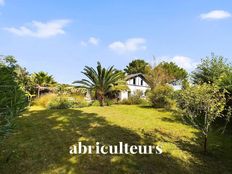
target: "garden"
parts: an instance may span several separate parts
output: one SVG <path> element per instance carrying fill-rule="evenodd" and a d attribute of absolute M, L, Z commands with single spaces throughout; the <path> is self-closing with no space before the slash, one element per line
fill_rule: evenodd
<path fill-rule="evenodd" d="M 211 54 L 210 56 L 203 58 L 194 71 L 190 73 L 171 62 L 161 62 L 155 66 L 153 66 L 141 59 L 134 60 L 123 70 L 118 70 L 113 67 L 105 68 L 98 61 L 97 68 L 86 66 L 82 72 L 85 78 L 78 80 L 74 79 L 72 84 L 61 84 L 55 81 L 54 77 L 45 72 L 29 73 L 26 68 L 21 67 L 13 56 L 4 56 L 0 58 L 0 148 L 1 152 L 0 161 L 0 173 L 81 173 L 92 174 L 113 173 L 117 174 L 126 173 L 130 174 L 141 173 L 147 174 L 154 173 L 231 173 L 232 151 L 231 117 L 232 109 L 232 68 L 231 63 L 221 56 Z M 99 142 L 105 145 L 115 145 L 119 142 L 124 142 L 133 145 L 147 144 L 158 145 L 162 148 L 162 154 L 123 154 L 115 155 L 89 154 L 69 155 L 69 147 L 78 142 L 89 145 Z M 151 87 L 146 92 L 146 97 L 142 97 L 141 91 L 137 91 L 127 99 L 119 100 L 119 92 L 129 90 L 126 80 L 127 75 L 142 73 L 146 82 Z M 180 85 L 182 89 L 174 90 L 174 85 Z"/>

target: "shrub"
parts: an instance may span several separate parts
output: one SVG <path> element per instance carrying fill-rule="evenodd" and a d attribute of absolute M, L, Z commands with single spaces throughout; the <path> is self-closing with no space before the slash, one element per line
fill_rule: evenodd
<path fill-rule="evenodd" d="M 73 107 L 76 108 L 86 107 L 90 105 L 89 104 L 87 101 L 83 100 L 81 101 L 75 101 Z"/>
<path fill-rule="evenodd" d="M 158 85 L 150 92 L 149 97 L 151 103 L 153 107 L 160 108 L 162 108 L 171 109 L 175 103 L 173 99 L 173 97 L 174 91 L 172 87 L 168 85 Z"/>
<path fill-rule="evenodd" d="M 89 106 L 89 102 L 87 102 L 85 98 L 83 97 L 85 96 L 79 95 L 71 95 L 70 99 L 71 97 L 74 102 L 74 106 L 72 107 L 78 108 L 82 107 L 86 107 Z"/>
<path fill-rule="evenodd" d="M 146 100 L 141 98 L 143 94 L 142 91 L 138 90 L 137 90 L 134 95 L 129 96 L 128 99 L 124 99 L 119 103 L 129 105 L 143 104 L 146 103 L 147 105 L 147 101 Z"/>
<path fill-rule="evenodd" d="M 136 95 L 133 95 L 128 98 L 129 103 L 134 104 L 141 104 L 142 102 L 142 98 L 141 100 L 140 96 Z"/>
<path fill-rule="evenodd" d="M 83 96 L 75 95 L 70 96 L 68 95 L 58 95 L 51 93 L 50 94 L 46 94 L 36 99 L 35 100 L 33 103 L 35 105 L 44 107 L 50 109 L 63 109 L 72 107 L 74 108 L 85 107 L 89 106 L 89 103 L 85 100 Z"/>
<path fill-rule="evenodd" d="M 108 106 L 110 106 L 115 103 L 115 101 L 111 99 L 105 99 L 105 104 Z"/>
<path fill-rule="evenodd" d="M 38 106 L 47 107 L 49 102 L 53 100 L 58 97 L 56 94 L 50 93 L 48 94 L 43 95 L 40 97 L 35 99 L 33 103 L 34 105 Z"/>
<path fill-rule="evenodd" d="M 123 99 L 122 102 L 121 100 L 119 104 L 132 105 L 149 105 L 149 101 L 145 100 L 147 99 L 141 99 L 143 98 L 135 99 L 134 97 L 130 97 L 127 99 Z"/>
<path fill-rule="evenodd" d="M 132 104 L 130 100 L 128 99 L 122 99 L 124 100 L 120 101 L 120 104 L 131 105 Z"/>
<path fill-rule="evenodd" d="M 93 103 L 92 101 L 90 105 L 93 106 L 100 106 L 100 102 L 98 100 L 94 100 Z"/>
<path fill-rule="evenodd" d="M 57 97 L 53 99 L 48 103 L 47 108 L 50 109 L 66 109 L 70 108 L 74 106 L 74 101 L 68 98 L 69 97 L 64 97 L 60 96 L 58 97 Z"/>
<path fill-rule="evenodd" d="M 22 80 L 17 73 L 18 71 L 23 69 L 16 63 L 17 61 L 11 56 L 0 56 L 0 140 L 1 142 L 1 137 L 10 132 L 13 127 L 13 121 L 15 117 L 19 115 L 19 113 L 25 109 L 28 104 L 27 95 L 24 84 Z"/>
<path fill-rule="evenodd" d="M 178 107 L 180 108 L 180 112 L 184 119 L 185 120 L 189 123 L 190 123 L 198 129 L 199 129 L 204 137 L 204 152 L 206 152 L 207 148 L 207 141 L 209 132 L 211 129 L 212 122 L 213 124 L 217 118 L 220 118 L 225 117 L 226 119 L 230 118 L 230 115 L 224 115 L 223 112 L 226 106 L 226 91 L 222 91 L 218 86 L 209 84 L 202 84 L 204 85 L 199 85 L 193 86 L 184 90 L 180 93 L 178 103 Z"/>

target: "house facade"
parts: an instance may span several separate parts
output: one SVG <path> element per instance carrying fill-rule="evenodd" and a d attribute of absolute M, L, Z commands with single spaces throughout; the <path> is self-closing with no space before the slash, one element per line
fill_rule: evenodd
<path fill-rule="evenodd" d="M 126 82 L 129 89 L 130 90 L 125 91 L 121 91 L 119 94 L 119 98 L 120 100 L 127 99 L 128 99 L 129 96 L 136 94 L 136 93 L 138 90 L 142 92 L 142 97 L 146 97 L 145 96 L 146 91 L 150 89 L 149 85 L 146 82 L 143 74 L 139 73 L 137 74 L 132 74 L 127 76 L 126 78 Z"/>

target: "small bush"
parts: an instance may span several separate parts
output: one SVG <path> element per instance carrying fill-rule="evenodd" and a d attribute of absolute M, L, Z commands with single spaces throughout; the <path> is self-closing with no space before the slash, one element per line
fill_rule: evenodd
<path fill-rule="evenodd" d="M 110 106 L 116 104 L 120 104 L 120 102 L 118 98 L 115 98 L 111 99 L 107 98 L 106 100 L 105 98 L 105 104 L 106 106 Z"/>
<path fill-rule="evenodd" d="M 150 92 L 149 97 L 151 103 L 153 107 L 159 108 L 163 108 L 170 109 L 175 105 L 175 100 L 174 102 L 173 97 L 174 91 L 172 87 L 168 85 L 159 85 L 155 87 L 155 89 Z"/>
<path fill-rule="evenodd" d="M 132 105 L 141 104 L 145 102 L 145 101 L 146 100 L 141 98 L 143 94 L 142 91 L 138 90 L 137 90 L 134 95 L 129 96 L 128 99 L 124 99 L 120 102 L 121 104 Z"/>
<path fill-rule="evenodd" d="M 130 100 L 128 99 L 124 99 L 120 101 L 120 104 L 129 105 L 131 105 L 132 104 Z"/>
<path fill-rule="evenodd" d="M 86 101 L 84 97 L 85 96 L 77 95 L 73 95 L 69 98 L 72 98 L 74 102 L 74 106 L 72 107 L 78 108 L 82 107 L 86 107 L 89 106 L 89 102 Z"/>
<path fill-rule="evenodd" d="M 129 103 L 134 104 L 141 104 L 142 103 L 142 99 L 139 97 L 142 97 L 137 95 L 133 95 L 128 98 L 129 102 Z"/>
<path fill-rule="evenodd" d="M 142 100 L 141 98 L 140 105 L 147 106 L 151 106 L 151 104 L 150 100 L 146 98 L 146 99 L 143 98 Z"/>
<path fill-rule="evenodd" d="M 94 106 L 100 106 L 100 102 L 97 100 L 95 100 L 89 105 Z"/>
<path fill-rule="evenodd" d="M 70 108 L 74 106 L 74 101 L 69 99 L 68 97 L 57 97 L 53 99 L 48 103 L 47 108 L 50 109 L 66 109 Z"/>
<path fill-rule="evenodd" d="M 76 108 L 87 107 L 89 106 L 89 103 L 86 101 L 85 100 L 81 101 L 76 101 L 74 102 L 74 106 L 72 107 Z"/>
<path fill-rule="evenodd" d="M 123 99 L 123 100 L 119 102 L 119 104 L 132 105 L 150 105 L 149 101 L 146 100 L 146 99 L 131 97 L 127 98 L 129 99 Z"/>
<path fill-rule="evenodd" d="M 53 100 L 58 97 L 56 94 L 50 93 L 51 94 L 47 94 L 40 96 L 40 97 L 35 99 L 33 103 L 34 105 L 38 106 L 47 107 L 49 102 Z"/>

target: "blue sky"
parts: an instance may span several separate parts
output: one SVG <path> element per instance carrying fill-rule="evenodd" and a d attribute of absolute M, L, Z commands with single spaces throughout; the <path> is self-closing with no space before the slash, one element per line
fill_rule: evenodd
<path fill-rule="evenodd" d="M 117 69 L 122 69 L 132 60 L 136 58 L 142 58 L 151 63 L 153 62 L 153 56 L 155 56 L 157 62 L 162 60 L 173 61 L 190 71 L 204 57 L 213 52 L 218 55 L 222 55 L 228 59 L 232 58 L 232 0 L 175 0 L 171 1 L 165 0 L 100 0 L 96 1 L 84 0 L 71 0 L 67 1 L 63 0 L 35 0 L 31 1 L 27 0 L 0 0 L 0 55 L 11 55 L 15 56 L 20 64 L 25 67 L 31 72 L 43 70 L 53 75 L 58 82 L 69 83 L 82 78 L 81 72 L 85 65 L 96 66 L 96 62 L 99 61 L 105 66 L 114 65 Z"/>

